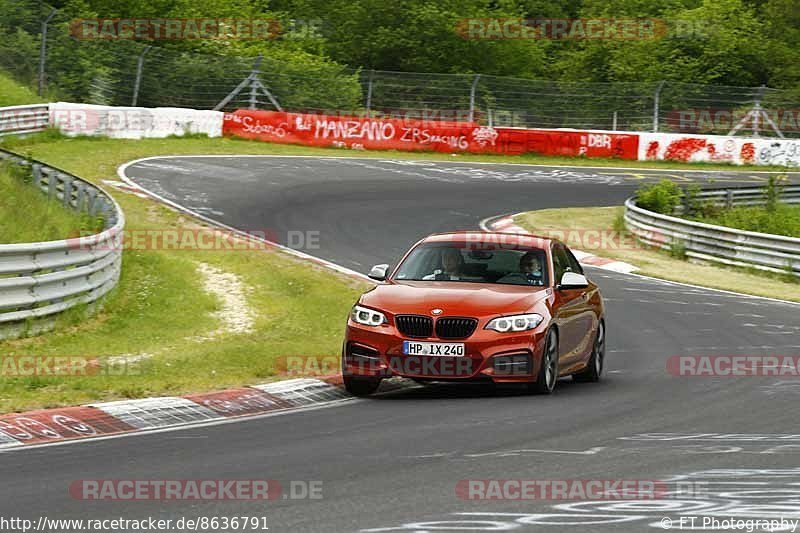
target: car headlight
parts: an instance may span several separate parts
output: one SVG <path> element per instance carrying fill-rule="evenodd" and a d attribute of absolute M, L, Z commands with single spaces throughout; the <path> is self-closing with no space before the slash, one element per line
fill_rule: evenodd
<path fill-rule="evenodd" d="M 352 320 L 360 324 L 375 327 L 389 322 L 388 321 L 383 313 L 357 305 L 355 305 L 351 312 L 351 316 Z"/>
<path fill-rule="evenodd" d="M 522 315 L 518 315 L 499 317 L 491 320 L 484 328 L 489 329 L 502 333 L 509 332 L 519 332 L 534 329 L 543 321 L 543 317 L 538 314 L 526 314 Z"/>

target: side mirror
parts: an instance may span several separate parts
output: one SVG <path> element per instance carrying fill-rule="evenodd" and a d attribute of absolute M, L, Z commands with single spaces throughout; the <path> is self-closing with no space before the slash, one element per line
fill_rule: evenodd
<path fill-rule="evenodd" d="M 588 280 L 584 275 L 572 272 L 565 272 L 562 277 L 560 284 L 557 287 L 558 290 L 582 289 L 588 287 Z"/>
<path fill-rule="evenodd" d="M 379 281 L 385 281 L 389 268 L 389 264 L 380 264 L 372 267 L 368 275 L 368 277 L 374 280 Z"/>

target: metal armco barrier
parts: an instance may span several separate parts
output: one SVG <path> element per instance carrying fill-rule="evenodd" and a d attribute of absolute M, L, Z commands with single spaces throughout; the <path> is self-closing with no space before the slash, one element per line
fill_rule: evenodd
<path fill-rule="evenodd" d="M 677 242 L 684 246 L 688 257 L 723 264 L 756 268 L 761 270 L 786 273 L 790 270 L 800 277 L 800 238 L 751 232 L 696 222 L 649 211 L 637 206 L 633 197 L 625 202 L 625 223 L 628 230 L 644 243 L 664 249 L 669 249 Z M 727 206 L 764 205 L 764 188 L 743 188 L 705 191 L 698 195 L 699 201 L 708 201 Z M 800 203 L 800 186 L 786 186 L 779 201 L 786 203 Z"/>
<path fill-rule="evenodd" d="M 49 104 L 37 104 L 35 105 L 25 105 L 0 108 L 0 135 L 19 134 L 39 132 L 45 130 L 49 124 Z"/>
<path fill-rule="evenodd" d="M 33 185 L 69 208 L 92 215 L 104 215 L 104 230 L 99 234 L 56 241 L 20 244 L 0 244 L 0 337 L 7 336 L 9 327 L 22 321 L 50 316 L 80 304 L 96 301 L 115 287 L 119 279 L 122 259 L 122 231 L 124 227 L 124 215 L 118 204 L 108 195 L 93 185 L 75 176 L 40 162 L 0 149 L 0 161 L 20 166 L 30 173 Z"/>

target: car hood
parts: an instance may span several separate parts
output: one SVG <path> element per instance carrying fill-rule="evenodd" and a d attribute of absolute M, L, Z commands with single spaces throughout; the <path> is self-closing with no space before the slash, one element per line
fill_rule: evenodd
<path fill-rule="evenodd" d="M 462 282 L 432 281 L 392 282 L 377 286 L 363 295 L 360 304 L 393 314 L 419 314 L 430 315 L 433 309 L 442 309 L 442 316 L 458 316 L 483 317 L 496 315 L 529 312 L 536 303 L 549 295 L 551 291 L 546 287 L 538 287 Z"/>

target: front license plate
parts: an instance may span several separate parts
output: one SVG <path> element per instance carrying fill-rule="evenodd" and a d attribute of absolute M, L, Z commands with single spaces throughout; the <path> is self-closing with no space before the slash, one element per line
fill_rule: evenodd
<path fill-rule="evenodd" d="M 464 343 L 437 343 L 409 341 L 403 341 L 403 354 L 417 356 L 441 356 L 460 357 L 465 355 L 465 348 Z"/>

